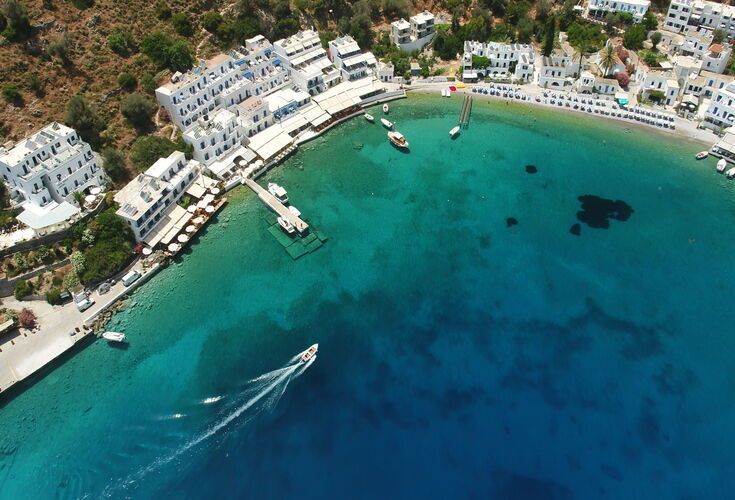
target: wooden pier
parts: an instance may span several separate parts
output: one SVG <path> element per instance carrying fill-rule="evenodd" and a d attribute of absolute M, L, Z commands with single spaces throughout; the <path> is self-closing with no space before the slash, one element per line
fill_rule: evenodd
<path fill-rule="evenodd" d="M 462 129 L 467 128 L 469 123 L 472 106 L 472 97 L 469 95 L 465 95 L 462 105 L 458 124 Z"/>
<path fill-rule="evenodd" d="M 293 214 L 288 208 L 250 177 L 246 176 L 243 180 L 243 184 L 245 184 L 256 193 L 261 200 L 272 210 L 280 216 L 290 222 L 297 231 L 301 234 L 308 233 L 309 225 L 299 217 Z"/>

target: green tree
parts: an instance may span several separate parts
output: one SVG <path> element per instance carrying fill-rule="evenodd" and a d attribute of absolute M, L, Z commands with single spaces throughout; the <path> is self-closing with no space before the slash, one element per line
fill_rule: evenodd
<path fill-rule="evenodd" d="M 46 294 L 46 298 L 47 302 L 51 305 L 60 305 L 62 302 L 61 296 L 61 292 L 58 288 L 54 288 L 49 290 Z"/>
<path fill-rule="evenodd" d="M 103 168 L 108 177 L 114 182 L 118 182 L 126 178 L 126 164 L 124 155 L 117 149 L 110 147 L 105 147 L 101 152 L 103 159 Z"/>
<path fill-rule="evenodd" d="M 43 96 L 45 83 L 38 73 L 32 72 L 28 74 L 26 80 L 29 89 L 33 91 L 37 96 Z"/>
<path fill-rule="evenodd" d="M 162 32 L 152 32 L 143 39 L 141 46 L 141 51 L 149 57 L 154 63 L 160 67 L 165 67 L 173 71 L 186 71 L 192 67 L 194 60 L 191 50 L 187 42 L 181 39 L 174 39 Z"/>
<path fill-rule="evenodd" d="M 727 33 L 722 29 L 718 28 L 713 31 L 713 42 L 711 43 L 716 43 L 718 44 L 722 43 L 725 39 L 727 35 Z"/>
<path fill-rule="evenodd" d="M 72 4 L 76 7 L 81 10 L 84 10 L 94 5 L 94 0 L 72 0 Z"/>
<path fill-rule="evenodd" d="M 652 45 L 653 50 L 657 50 L 657 45 L 661 42 L 662 38 L 662 34 L 660 32 L 656 31 L 651 34 L 650 38 Z"/>
<path fill-rule="evenodd" d="M 137 51 L 137 45 L 131 32 L 127 29 L 117 28 L 111 32 L 107 39 L 109 48 L 115 53 L 123 57 L 126 57 Z"/>
<path fill-rule="evenodd" d="M 2 9 L 2 13 L 7 20 L 7 25 L 2 34 L 10 40 L 22 40 L 30 36 L 32 29 L 26 7 L 20 0 L 6 0 Z"/>
<path fill-rule="evenodd" d="M 141 77 L 140 83 L 142 88 L 148 93 L 153 94 L 158 86 L 154 76 L 149 73 L 144 73 Z"/>
<path fill-rule="evenodd" d="M 134 75 L 128 72 L 124 72 L 119 75 L 117 80 L 118 84 L 122 88 L 129 91 L 134 89 L 137 85 L 137 81 Z"/>
<path fill-rule="evenodd" d="M 545 26 L 544 37 L 543 42 L 543 55 L 547 57 L 551 55 L 554 49 L 556 38 L 556 18 L 553 16 L 549 16 L 547 20 Z"/>
<path fill-rule="evenodd" d="M 212 11 L 207 11 L 202 18 L 202 25 L 208 32 L 216 34 L 217 30 L 224 20 L 220 13 L 214 10 Z"/>
<path fill-rule="evenodd" d="M 67 105 L 65 116 L 65 123 L 69 126 L 75 129 L 82 139 L 94 146 L 98 146 L 100 142 L 100 133 L 106 127 L 105 123 L 98 115 L 97 108 L 81 95 L 77 95 L 72 97 Z"/>
<path fill-rule="evenodd" d="M 151 125 L 151 115 L 156 111 L 157 107 L 154 101 L 150 98 L 142 94 L 136 93 L 125 96 L 121 101 L 120 108 L 122 115 L 136 128 L 143 128 Z"/>
<path fill-rule="evenodd" d="M 162 0 L 160 0 L 156 3 L 155 8 L 156 16 L 161 20 L 165 20 L 171 18 L 172 12 L 170 8 L 166 2 Z"/>
<path fill-rule="evenodd" d="M 186 37 L 191 37 L 194 33 L 194 29 L 192 21 L 190 16 L 186 13 L 181 12 L 173 15 L 172 19 L 171 19 L 173 27 L 177 34 Z"/>
<path fill-rule="evenodd" d="M 601 66 L 604 71 L 604 76 L 608 76 L 615 65 L 618 59 L 617 52 L 611 41 L 608 42 L 601 52 L 600 55 L 600 62 Z"/>
<path fill-rule="evenodd" d="M 489 65 L 490 67 L 490 59 L 486 57 L 473 55 L 472 58 L 472 67 L 476 69 L 486 69 Z"/>
<path fill-rule="evenodd" d="M 33 286 L 31 282 L 24 280 L 20 280 L 16 282 L 14 293 L 16 300 L 22 300 L 33 293 Z"/>
<path fill-rule="evenodd" d="M 654 13 L 650 9 L 645 13 L 640 25 L 647 31 L 651 31 L 657 29 L 658 23 Z"/>
<path fill-rule="evenodd" d="M 641 49 L 646 38 L 646 30 L 642 24 L 639 24 L 627 29 L 623 37 L 623 42 L 625 47 L 632 50 L 637 50 Z"/>
<path fill-rule="evenodd" d="M 133 142 L 130 153 L 130 159 L 136 169 L 140 172 L 142 172 L 152 165 L 155 161 L 162 157 L 166 157 L 178 149 L 175 143 L 165 138 L 152 135 L 146 135 L 138 138 Z"/>

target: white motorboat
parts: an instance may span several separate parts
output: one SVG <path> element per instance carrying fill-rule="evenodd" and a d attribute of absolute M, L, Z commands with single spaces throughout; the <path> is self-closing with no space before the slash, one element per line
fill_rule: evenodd
<path fill-rule="evenodd" d="M 301 212 L 295 207 L 294 206 L 290 206 L 289 205 L 288 210 L 297 217 L 299 217 L 301 216 Z"/>
<path fill-rule="evenodd" d="M 707 151 L 702 151 L 698 153 L 697 153 L 695 157 L 697 160 L 701 160 L 707 158 L 709 154 Z"/>
<path fill-rule="evenodd" d="M 442 97 L 446 97 L 447 90 L 442 88 L 441 91 L 441 95 Z"/>
<path fill-rule="evenodd" d="M 300 354 L 300 358 L 303 362 L 307 362 L 308 361 L 317 353 L 318 349 L 318 343 L 311 346 L 306 350 Z"/>
<path fill-rule="evenodd" d="M 730 179 L 735 178 L 735 167 L 730 169 L 726 172 L 727 179 L 728 178 Z"/>
<path fill-rule="evenodd" d="M 402 149 L 409 149 L 409 143 L 401 133 L 396 131 L 390 131 L 387 135 L 391 143 L 395 146 Z"/>
<path fill-rule="evenodd" d="M 282 217 L 278 217 L 277 221 L 280 227 L 288 234 L 293 234 L 295 233 L 295 229 L 293 225 L 286 219 Z"/>
<path fill-rule="evenodd" d="M 272 195 L 282 203 L 288 203 L 288 199 L 287 192 L 284 188 L 279 185 L 275 183 L 268 183 L 268 192 Z"/>
<path fill-rule="evenodd" d="M 449 131 L 449 133 L 450 137 L 454 138 L 455 137 L 459 134 L 460 131 L 460 127 L 461 126 L 457 125 Z"/>
<path fill-rule="evenodd" d="M 381 118 L 380 120 L 382 125 L 386 128 L 388 129 L 392 129 L 393 127 L 393 123 L 388 120 L 384 118 Z"/>
<path fill-rule="evenodd" d="M 725 170 L 727 166 L 727 161 L 723 158 L 718 161 L 716 167 L 718 173 L 723 173 Z"/>
<path fill-rule="evenodd" d="M 367 121 L 371 123 L 374 123 L 375 119 L 371 114 L 365 113 L 364 116 Z"/>
<path fill-rule="evenodd" d="M 107 331 L 109 332 L 102 333 L 102 337 L 106 340 L 107 340 L 111 342 L 121 342 L 125 341 L 125 337 L 126 338 L 124 333 Z"/>
<path fill-rule="evenodd" d="M 382 109 L 385 114 L 388 114 L 390 109 L 388 104 L 386 102 L 384 105 L 383 103 Z"/>
<path fill-rule="evenodd" d="M 445 91 L 445 92 L 444 96 L 449 98 L 450 96 L 451 98 L 451 89 L 447 88 Z"/>

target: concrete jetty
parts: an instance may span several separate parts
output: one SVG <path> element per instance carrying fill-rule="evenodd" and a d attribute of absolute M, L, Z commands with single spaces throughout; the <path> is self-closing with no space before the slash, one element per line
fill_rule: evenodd
<path fill-rule="evenodd" d="M 258 196 L 269 208 L 292 224 L 301 235 L 305 233 L 309 230 L 309 225 L 299 217 L 292 213 L 288 208 L 250 177 L 246 176 L 242 182 L 255 192 Z"/>

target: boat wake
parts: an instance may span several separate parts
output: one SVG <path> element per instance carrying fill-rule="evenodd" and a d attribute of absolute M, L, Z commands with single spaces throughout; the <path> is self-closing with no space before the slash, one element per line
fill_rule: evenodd
<path fill-rule="evenodd" d="M 291 381 L 305 372 L 316 361 L 316 354 L 305 362 L 299 354 L 290 359 L 288 363 L 283 367 L 262 375 L 247 382 L 238 396 L 233 398 L 230 404 L 220 412 L 220 418 L 197 436 L 185 442 L 169 454 L 159 457 L 150 464 L 114 484 L 110 484 L 102 494 L 106 497 L 116 496 L 115 491 L 129 489 L 149 474 L 165 466 L 216 435 L 235 422 L 241 425 L 248 422 L 261 411 L 269 411 L 275 408 Z M 225 396 L 217 396 L 200 401 L 204 404 L 210 404 L 220 400 Z M 175 420 L 184 414 L 173 414 Z"/>

